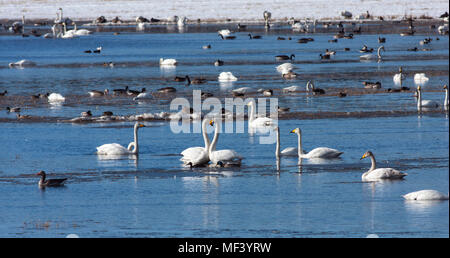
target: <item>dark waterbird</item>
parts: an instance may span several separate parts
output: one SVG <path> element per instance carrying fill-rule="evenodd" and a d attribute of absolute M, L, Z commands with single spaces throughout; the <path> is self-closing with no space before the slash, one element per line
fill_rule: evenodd
<path fill-rule="evenodd" d="M 57 179 L 46 179 L 46 173 L 43 171 L 41 171 L 36 174 L 36 175 L 41 176 L 41 178 L 38 184 L 39 184 L 40 187 L 56 187 L 63 186 L 67 178 Z"/>

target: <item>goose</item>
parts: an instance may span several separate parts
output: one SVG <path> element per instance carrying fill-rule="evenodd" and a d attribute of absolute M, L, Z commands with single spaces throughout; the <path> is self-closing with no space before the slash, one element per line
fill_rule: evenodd
<path fill-rule="evenodd" d="M 385 50 L 384 46 L 380 46 L 377 51 L 377 56 L 376 56 L 372 54 L 368 54 L 360 56 L 360 59 L 363 60 L 369 60 L 378 59 L 380 61 L 382 58 L 381 54 L 381 50 L 385 51 Z"/>
<path fill-rule="evenodd" d="M 102 116 L 109 117 L 113 116 L 113 112 L 109 111 L 104 111 L 102 114 Z"/>
<path fill-rule="evenodd" d="M 6 107 L 6 110 L 9 112 L 20 112 L 21 110 L 21 108 L 19 107 L 11 107 L 13 108 L 9 107 Z"/>
<path fill-rule="evenodd" d="M 243 25 L 239 23 L 237 25 L 238 30 L 242 30 L 247 28 L 247 26 L 245 25 Z"/>
<path fill-rule="evenodd" d="M 285 55 L 279 55 L 275 56 L 276 60 L 294 60 L 295 56 L 294 54 L 289 55 L 291 56 Z"/>
<path fill-rule="evenodd" d="M 297 153 L 299 158 L 304 158 L 309 159 L 316 158 L 329 159 L 340 158 L 338 157 L 344 153 L 338 150 L 326 147 L 319 147 L 314 149 L 307 153 L 304 153 L 302 147 L 302 139 L 301 130 L 300 128 L 296 128 L 289 132 L 292 133 L 296 133 L 298 136 L 298 151 Z"/>
<path fill-rule="evenodd" d="M 253 35 L 249 33 L 248 35 L 250 39 L 261 39 L 262 37 L 263 36 L 257 35 L 253 36 Z"/>
<path fill-rule="evenodd" d="M 97 154 L 100 155 L 127 155 L 131 154 L 138 155 L 139 150 L 138 139 L 138 135 L 137 133 L 139 128 L 146 127 L 143 124 L 136 122 L 134 126 L 134 141 L 129 144 L 127 148 L 126 148 L 119 144 L 115 143 L 101 145 L 101 146 L 97 147 Z"/>
<path fill-rule="evenodd" d="M 82 112 L 81 113 L 81 117 L 86 117 L 84 118 L 88 117 L 92 117 L 92 114 L 90 110 Z"/>
<path fill-rule="evenodd" d="M 419 190 L 421 191 L 417 191 L 402 195 L 403 198 L 407 200 L 425 201 L 440 200 L 449 200 L 449 196 L 435 190 Z"/>
<path fill-rule="evenodd" d="M 63 186 L 67 178 L 57 179 L 46 179 L 46 173 L 43 171 L 41 171 L 36 174 L 37 175 L 41 177 L 38 183 L 39 187 L 56 187 Z"/>
<path fill-rule="evenodd" d="M 127 94 L 129 87 L 127 86 L 123 89 L 115 89 L 113 90 L 113 94 L 116 95 Z"/>
<path fill-rule="evenodd" d="M 7 90 L 4 90 L 4 92 L 0 93 L 0 96 L 4 96 L 8 93 Z"/>
<path fill-rule="evenodd" d="M 174 81 L 179 82 L 183 82 L 187 80 L 188 76 L 187 74 L 185 77 L 181 77 L 177 76 L 174 78 Z"/>
<path fill-rule="evenodd" d="M 165 66 L 163 65 L 174 66 L 178 64 L 178 63 L 176 59 L 166 59 L 160 58 L 160 62 L 159 60 L 160 65 L 161 65 Z"/>
<path fill-rule="evenodd" d="M 422 97 L 422 93 L 421 86 L 418 86 L 417 89 L 417 97 L 418 95 L 417 103 L 417 107 L 419 110 L 423 107 L 424 108 L 438 108 L 439 106 L 439 105 L 436 101 L 430 100 L 423 100 Z"/>
<path fill-rule="evenodd" d="M 315 95 L 318 95 L 325 94 L 325 90 L 324 90 L 320 88 L 315 88 L 315 87 L 312 81 L 308 81 L 306 85 L 306 91 L 308 92 L 312 92 L 314 96 Z"/>
<path fill-rule="evenodd" d="M 91 52 L 96 53 L 101 53 L 102 49 L 101 45 L 100 47 L 98 47 L 94 50 Z"/>
<path fill-rule="evenodd" d="M 238 79 L 230 72 L 221 72 L 219 75 L 218 80 L 221 81 L 237 81 Z"/>
<path fill-rule="evenodd" d="M 256 117 L 255 110 L 256 112 L 256 105 L 253 99 L 251 101 L 247 103 L 247 105 L 250 109 L 250 114 L 248 117 L 248 124 L 250 128 L 259 127 L 265 127 L 270 126 L 274 124 L 274 120 L 270 118 L 266 117 Z"/>
<path fill-rule="evenodd" d="M 365 158 L 370 157 L 372 162 L 371 167 L 368 171 L 362 174 L 362 181 L 371 181 L 381 179 L 401 179 L 407 175 L 407 173 L 404 173 L 399 171 L 392 168 L 376 168 L 376 161 L 374 156 L 372 152 L 368 151 L 361 156 L 361 160 Z"/>
<path fill-rule="evenodd" d="M 99 97 L 104 96 L 109 94 L 109 90 L 107 89 L 103 90 L 105 91 L 93 90 L 89 91 L 88 94 L 92 97 Z"/>
<path fill-rule="evenodd" d="M 378 42 L 381 43 L 385 43 L 386 42 L 386 38 L 382 37 L 384 38 L 378 37 Z"/>
<path fill-rule="evenodd" d="M 224 61 L 218 59 L 218 61 L 217 59 L 214 63 L 215 66 L 223 66 L 224 65 Z"/>
<path fill-rule="evenodd" d="M 33 116 L 27 115 L 22 115 L 19 113 L 17 113 L 16 116 L 18 120 L 27 119 L 31 119 L 32 117 Z"/>
<path fill-rule="evenodd" d="M 165 88 L 161 88 L 157 90 L 157 92 L 162 93 L 171 93 L 176 92 L 176 89 L 172 87 L 163 87 Z"/>
<path fill-rule="evenodd" d="M 51 104 L 52 103 L 60 103 L 65 101 L 65 96 L 64 98 L 61 94 L 57 93 L 51 93 L 47 98 L 49 103 Z"/>
<path fill-rule="evenodd" d="M 291 86 L 283 88 L 283 92 L 294 92 L 299 91 L 303 88 L 302 87 L 294 85 L 292 86 Z"/>
<path fill-rule="evenodd" d="M 225 36 L 221 34 L 218 35 L 224 40 L 231 40 L 236 38 L 236 36 Z"/>
<path fill-rule="evenodd" d="M 209 148 L 209 158 L 213 165 L 219 165 L 219 163 L 237 166 L 240 166 L 243 158 L 235 151 L 230 149 L 220 150 L 216 150 L 216 146 L 219 138 L 219 134 L 221 129 L 220 124 L 220 122 L 217 122 L 215 118 L 211 120 L 210 120 L 209 124 L 214 127 L 215 131 L 214 133 L 214 137 Z"/>
<path fill-rule="evenodd" d="M 414 76 L 414 82 L 417 84 L 424 84 L 429 81 L 429 78 L 425 76 L 425 73 L 416 73 Z"/>
<path fill-rule="evenodd" d="M 186 149 L 181 152 L 182 157 L 183 156 L 180 160 L 181 161 L 185 164 L 189 164 L 191 166 L 199 166 L 204 165 L 210 161 L 209 156 L 210 140 L 207 134 L 207 126 L 209 119 L 204 119 L 201 126 L 202 130 L 202 134 L 205 146 L 203 147 L 191 147 Z"/>
<path fill-rule="evenodd" d="M 202 84 L 207 82 L 207 80 L 203 78 L 195 78 L 191 80 L 189 76 L 186 76 L 187 81 L 187 85 L 194 84 Z"/>
<path fill-rule="evenodd" d="M 286 107 L 281 107 L 277 106 L 277 111 L 280 112 L 289 112 L 290 108 Z"/>
<path fill-rule="evenodd" d="M 323 59 L 330 59 L 331 55 L 327 54 L 319 54 L 320 58 Z"/>
<path fill-rule="evenodd" d="M 406 77 L 403 73 L 403 71 L 402 67 L 399 67 L 399 73 L 394 75 L 393 78 L 394 83 L 397 85 L 402 85 L 403 79 L 404 81 Z"/>
<path fill-rule="evenodd" d="M 36 63 L 32 61 L 24 59 L 19 61 L 18 61 L 14 63 L 9 63 L 9 67 L 17 67 L 21 68 L 26 67 L 31 67 L 36 66 Z"/>
<path fill-rule="evenodd" d="M 374 83 L 375 82 L 371 82 L 365 81 L 363 82 L 364 88 L 371 89 L 380 89 L 381 87 L 381 82 L 378 81 Z"/>

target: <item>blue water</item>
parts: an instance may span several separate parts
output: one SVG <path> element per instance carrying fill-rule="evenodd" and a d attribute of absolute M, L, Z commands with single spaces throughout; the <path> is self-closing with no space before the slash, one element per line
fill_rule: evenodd
<path fill-rule="evenodd" d="M 383 237 L 449 237 L 449 201 L 419 202 L 404 201 L 402 195 L 416 190 L 433 189 L 447 193 L 449 188 L 449 119 L 445 112 L 385 117 L 280 120 L 281 148 L 296 146 L 298 137 L 288 132 L 297 127 L 302 128 L 304 149 L 309 150 L 324 145 L 344 152 L 341 159 L 322 162 L 303 160 L 300 166 L 297 158 L 283 158 L 277 170 L 274 144 L 259 144 L 259 136 L 246 133 L 221 134 L 218 149 L 234 149 L 244 157 L 242 168 L 186 168 L 181 166 L 179 153 L 187 147 L 204 145 L 199 133 L 172 133 L 169 122 L 145 122 L 146 127 L 139 130 L 140 156 L 106 161 L 95 154 L 96 146 L 116 142 L 126 146 L 132 139 L 132 122 L 77 124 L 57 122 L 0 122 L 0 237 L 64 237 L 72 233 L 85 237 L 366 237 L 369 233 Z M 432 42 L 433 51 L 412 53 L 404 50 L 418 45 L 418 41 L 427 36 L 401 37 L 397 35 L 384 35 L 387 39 L 384 62 L 360 62 L 358 50 L 364 43 L 376 49 L 378 35 L 358 35 L 352 40 L 343 39 L 337 43 L 327 43 L 333 34 L 311 35 L 316 41 L 301 45 L 293 41 L 277 41 L 278 34 L 263 34 L 263 39 L 249 41 L 245 33 L 239 33 L 235 41 L 222 41 L 213 33 L 125 33 L 115 36 L 110 33 L 96 33 L 91 36 L 69 40 L 51 40 L 29 37 L 2 36 L 0 56 L 0 92 L 8 89 L 8 96 L 25 96 L 42 92 L 59 92 L 68 98 L 62 106 L 23 104 L 23 114 L 71 118 L 90 108 L 96 116 L 107 109 L 122 114 L 169 111 L 169 103 L 155 99 L 149 102 L 137 103 L 128 98 L 111 99 L 100 105 L 94 101 L 79 98 L 92 89 L 121 88 L 127 85 L 134 89 L 145 87 L 150 90 L 168 86 L 177 87 L 178 98 L 196 89 L 217 93 L 222 89 L 216 79 L 220 71 L 231 71 L 240 79 L 222 91 L 245 86 L 277 89 L 293 85 L 303 85 L 312 78 L 320 88 L 361 88 L 364 80 L 381 81 L 384 88 L 394 87 L 392 77 L 400 65 L 409 73 L 405 84 L 414 88 L 413 73 L 442 71 L 424 86 L 427 99 L 443 102 L 442 84 L 448 83 L 448 36 L 439 36 L 441 40 Z M 311 97 L 304 94 L 284 94 L 276 91 L 280 106 L 289 106 L 294 111 L 311 112 L 390 111 L 415 110 L 415 101 L 411 93 L 354 95 L 343 98 L 332 96 Z M 378 167 L 392 167 L 409 174 L 404 180 L 364 183 L 360 176 L 370 168 L 370 160 L 360 158 L 369 149 L 376 155 Z M 275 71 L 274 55 L 295 53 L 298 79 L 286 81 Z M 35 174 L 44 169 L 51 178 L 68 177 L 66 187 L 39 189 Z M 209 78 L 208 84 L 187 86 L 171 81 L 174 75 Z M 162 71 L 157 63 L 160 57 L 177 59 L 180 63 L 174 71 Z M 6 64 L 25 58 L 38 63 L 36 68 L 10 69 Z M 333 62 L 320 62 L 318 55 L 326 48 L 338 50 Z M 83 50 L 92 49 L 103 46 L 102 54 L 84 54 Z M 213 62 L 219 58 L 226 62 L 226 66 L 214 67 Z M 100 64 L 111 61 L 117 63 L 114 68 L 105 68 Z M 14 118 L 14 115 L 1 111 L 0 118 Z M 201 45 L 212 44 L 211 50 L 203 50 Z M 351 52 L 338 51 L 350 46 Z M 0 98 L 1 109 L 6 107 Z"/>

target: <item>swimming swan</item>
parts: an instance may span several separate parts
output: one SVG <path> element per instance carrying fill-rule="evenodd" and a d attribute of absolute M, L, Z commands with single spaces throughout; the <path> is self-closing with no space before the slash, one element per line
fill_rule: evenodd
<path fill-rule="evenodd" d="M 219 75 L 218 80 L 221 81 L 237 81 L 238 79 L 230 72 L 221 72 Z"/>
<path fill-rule="evenodd" d="M 240 166 L 243 158 L 235 151 L 230 149 L 222 150 L 216 150 L 216 146 L 218 141 L 220 129 L 220 121 L 218 124 L 215 119 L 212 120 L 208 123 L 212 126 L 216 125 L 215 126 L 215 130 L 214 137 L 211 144 L 209 148 L 209 158 L 213 164 L 213 165 L 217 165 L 222 164 L 221 166 L 229 165 Z"/>
<path fill-rule="evenodd" d="M 160 58 L 160 65 L 174 66 L 178 64 L 177 60 L 175 59 L 166 59 Z"/>
<path fill-rule="evenodd" d="M 249 118 L 248 124 L 249 122 L 249 127 L 265 127 L 270 126 L 274 124 L 274 120 L 270 118 L 266 117 L 260 117 L 256 118 L 255 109 L 256 109 L 256 105 L 254 101 L 253 100 L 246 104 L 249 106 L 250 110 L 250 114 L 248 120 Z"/>
<path fill-rule="evenodd" d="M 146 126 L 140 123 L 135 123 L 134 128 L 134 141 L 130 143 L 129 144 L 127 148 L 126 148 L 121 145 L 117 143 L 105 144 L 98 147 L 97 148 L 97 154 L 100 155 L 121 155 L 138 154 L 139 147 L 138 144 L 138 136 L 137 134 L 138 128 L 144 127 Z"/>
<path fill-rule="evenodd" d="M 299 128 L 294 129 L 289 133 L 296 133 L 298 136 L 298 157 L 301 158 L 307 158 L 305 159 L 316 158 L 329 159 L 338 158 L 344 152 L 338 151 L 338 150 L 326 147 L 319 147 L 314 149 L 307 153 L 304 153 L 302 147 L 302 139 L 300 127 Z"/>
<path fill-rule="evenodd" d="M 394 83 L 398 85 L 402 85 L 402 81 L 405 80 L 405 76 L 402 71 L 402 67 L 399 67 L 399 73 L 394 75 L 393 79 Z"/>
<path fill-rule="evenodd" d="M 275 154 L 278 159 L 281 156 L 298 156 L 298 148 L 292 147 L 288 147 L 280 151 L 280 138 L 279 127 L 275 127 L 274 129 L 276 132 L 277 141 L 276 144 L 276 150 Z"/>
<path fill-rule="evenodd" d="M 36 63 L 32 61 L 28 60 L 24 60 L 26 59 L 13 63 L 9 63 L 9 67 L 20 67 L 18 68 L 29 67 L 36 66 Z"/>
<path fill-rule="evenodd" d="M 417 104 L 417 108 L 420 109 L 423 107 L 424 108 L 438 108 L 439 106 L 439 105 L 436 101 L 430 100 L 423 100 L 422 97 L 422 93 L 421 86 L 418 86 L 417 89 L 417 97 L 418 95 Z"/>
<path fill-rule="evenodd" d="M 202 134 L 204 141 L 205 147 L 192 147 L 188 148 L 180 153 L 184 156 L 180 159 L 184 164 L 189 164 L 192 166 L 198 166 L 203 165 L 209 162 L 209 154 L 210 140 L 207 134 L 207 125 L 209 120 L 205 118 L 202 122 Z"/>
<path fill-rule="evenodd" d="M 424 84 L 429 81 L 429 78 L 425 76 L 425 73 L 416 73 L 414 77 L 414 82 L 417 84 Z"/>
<path fill-rule="evenodd" d="M 449 200 L 449 195 L 446 195 L 435 190 L 419 190 L 421 191 L 417 191 L 406 194 L 401 197 L 403 197 L 407 200 L 415 200 L 419 201 L 426 200 Z"/>
<path fill-rule="evenodd" d="M 381 46 L 378 48 L 377 55 L 376 57 L 374 54 L 368 54 L 360 56 L 360 60 L 371 60 L 378 59 L 379 62 L 382 58 L 381 54 L 381 50 L 385 50 L 384 46 Z"/>
<path fill-rule="evenodd" d="M 365 158 L 370 157 L 372 162 L 371 167 L 367 172 L 363 173 L 362 178 L 363 181 L 369 181 L 381 179 L 400 179 L 407 175 L 407 173 L 403 173 L 399 171 L 392 168 L 376 168 L 376 161 L 374 156 L 372 152 L 368 151 L 361 156 L 361 160 Z"/>
<path fill-rule="evenodd" d="M 61 94 L 57 93 L 51 93 L 47 98 L 49 103 L 51 104 L 54 103 L 60 103 L 65 101 L 65 96 L 64 98 Z"/>

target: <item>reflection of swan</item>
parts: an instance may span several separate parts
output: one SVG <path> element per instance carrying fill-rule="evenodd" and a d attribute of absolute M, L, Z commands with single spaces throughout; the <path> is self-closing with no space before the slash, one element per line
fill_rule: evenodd
<path fill-rule="evenodd" d="M 401 85 L 403 80 L 405 80 L 405 76 L 402 72 L 402 67 L 399 67 L 399 73 L 394 75 L 393 80 L 395 84 L 397 84 Z"/>
<path fill-rule="evenodd" d="M 418 86 L 417 89 L 418 96 L 417 103 L 417 108 L 419 109 L 423 107 L 424 108 L 438 108 L 439 106 L 439 105 L 436 101 L 430 100 L 424 100 L 422 99 L 422 95 L 421 86 Z"/>
<path fill-rule="evenodd" d="M 202 123 L 202 135 L 204 140 L 205 146 L 206 147 L 192 147 L 188 148 L 181 152 L 183 156 L 180 160 L 184 162 L 184 164 L 189 164 L 192 166 L 196 166 L 203 165 L 209 162 L 209 155 L 210 139 L 209 139 L 206 131 L 206 127 L 208 122 L 208 119 L 204 119 Z"/>
<path fill-rule="evenodd" d="M 178 64 L 176 63 L 178 63 L 176 59 L 166 59 L 160 58 L 160 65 L 166 65 L 173 66 Z"/>
<path fill-rule="evenodd" d="M 237 81 L 238 79 L 230 72 L 221 72 L 219 75 L 218 80 L 221 81 Z"/>
<path fill-rule="evenodd" d="M 449 198 L 449 196 L 439 192 L 435 190 L 419 190 L 421 191 L 412 192 L 402 196 L 407 200 L 415 200 L 419 201 L 424 200 L 448 200 Z"/>
<path fill-rule="evenodd" d="M 255 109 L 256 109 L 256 105 L 254 101 L 252 100 L 246 105 L 250 107 L 249 123 L 249 127 L 264 127 L 269 126 L 274 124 L 274 120 L 270 118 L 266 117 L 260 117 L 256 118 Z"/>
<path fill-rule="evenodd" d="M 376 161 L 374 156 L 372 152 L 368 151 L 360 158 L 363 159 L 370 156 L 372 164 L 371 167 L 367 172 L 363 173 L 362 178 L 363 181 L 368 181 L 382 179 L 400 179 L 407 175 L 407 173 L 403 173 L 399 171 L 392 168 L 380 168 L 376 169 Z"/>
<path fill-rule="evenodd" d="M 368 54 L 360 56 L 360 59 L 363 60 L 372 60 L 376 59 L 381 60 L 382 58 L 381 54 L 381 50 L 385 51 L 384 46 L 381 46 L 378 48 L 377 55 L 376 57 L 374 54 Z"/>
<path fill-rule="evenodd" d="M 117 143 L 105 144 L 98 147 L 97 148 L 97 154 L 100 155 L 119 155 L 138 154 L 139 147 L 138 146 L 138 137 L 137 132 L 139 127 L 145 127 L 145 125 L 139 123 L 135 123 L 134 128 L 134 141 L 129 144 L 127 148 L 126 148 L 121 145 Z"/>
<path fill-rule="evenodd" d="M 414 77 L 414 82 L 417 84 L 423 84 L 427 82 L 428 82 L 429 78 L 428 79 L 425 75 L 425 73 L 416 73 Z"/>
<path fill-rule="evenodd" d="M 209 157 L 213 165 L 219 165 L 222 167 L 235 165 L 236 166 L 240 166 L 242 158 L 240 155 L 233 150 L 228 149 L 224 150 L 220 150 L 216 151 L 216 147 L 219 136 L 220 128 L 220 121 L 219 123 L 215 121 L 217 119 L 214 119 L 210 121 L 210 125 L 212 126 L 216 125 L 215 128 L 214 138 L 213 139 L 209 149 Z"/>
<path fill-rule="evenodd" d="M 344 152 L 338 151 L 338 150 L 326 147 L 320 147 L 316 148 L 305 154 L 303 151 L 302 146 L 302 139 L 301 132 L 300 128 L 297 128 L 293 130 L 289 133 L 296 133 L 298 136 L 298 150 L 297 148 L 299 158 L 304 158 L 309 159 L 316 158 L 329 159 L 338 158 Z"/>

